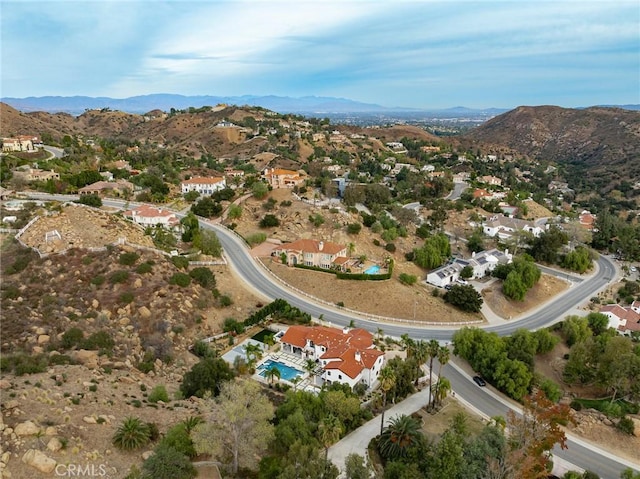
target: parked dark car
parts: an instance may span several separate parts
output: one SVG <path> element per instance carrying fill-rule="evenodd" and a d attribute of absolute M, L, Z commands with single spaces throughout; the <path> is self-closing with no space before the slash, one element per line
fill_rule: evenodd
<path fill-rule="evenodd" d="M 473 380 L 478 386 L 482 387 L 486 386 L 486 382 L 482 377 L 478 376 L 474 376 L 473 379 Z"/>

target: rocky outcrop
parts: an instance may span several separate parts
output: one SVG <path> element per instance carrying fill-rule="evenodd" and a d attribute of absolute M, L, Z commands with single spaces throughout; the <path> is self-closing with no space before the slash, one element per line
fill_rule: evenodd
<path fill-rule="evenodd" d="M 43 453 L 37 450 L 33 449 L 28 449 L 25 453 L 22 458 L 22 462 L 46 474 L 49 474 L 53 472 L 57 464 L 57 462 Z"/>

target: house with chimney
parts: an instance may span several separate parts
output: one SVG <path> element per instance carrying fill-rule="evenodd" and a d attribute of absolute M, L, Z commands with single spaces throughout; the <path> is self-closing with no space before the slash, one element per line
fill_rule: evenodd
<path fill-rule="evenodd" d="M 144 227 L 151 226 L 161 226 L 168 229 L 179 228 L 180 226 L 180 221 L 178 217 L 169 210 L 148 205 L 141 205 L 137 207 L 126 211 L 122 213 L 124 217 Z"/>
<path fill-rule="evenodd" d="M 363 384 L 370 388 L 375 384 L 384 363 L 384 353 L 374 347 L 373 334 L 361 328 L 352 329 L 346 328 L 340 329 L 323 326 L 300 326 L 296 325 L 289 327 L 280 340 L 283 352 L 305 359 L 315 361 L 318 366 L 319 378 L 323 384 L 339 383 L 348 385 L 352 388 L 358 384 Z"/>
<path fill-rule="evenodd" d="M 225 188 L 226 188 L 226 181 L 224 177 L 194 177 L 181 182 L 181 192 L 184 194 L 192 191 L 196 191 L 202 195 L 210 195 Z"/>
<path fill-rule="evenodd" d="M 345 271 L 350 259 L 347 255 L 347 247 L 343 245 L 331 242 L 311 239 L 300 239 L 290 243 L 285 243 L 276 248 L 272 252 L 272 256 L 286 257 L 286 264 L 290 266 L 300 265 L 311 266 L 326 269 L 337 269 Z"/>

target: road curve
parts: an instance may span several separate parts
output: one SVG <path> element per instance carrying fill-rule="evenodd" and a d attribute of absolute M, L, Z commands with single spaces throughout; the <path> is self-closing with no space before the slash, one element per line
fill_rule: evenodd
<path fill-rule="evenodd" d="M 219 224 L 201 221 L 202 226 L 216 231 L 232 269 L 248 286 L 266 299 L 281 298 L 317 318 L 322 315 L 325 320 L 345 327 L 353 320 L 357 326 L 374 331 L 381 327 L 386 335 L 398 337 L 405 333 L 416 339 L 435 339 L 446 342 L 450 340 L 457 328 L 419 327 L 415 325 L 373 321 L 347 312 L 296 293 L 279 282 L 250 256 L 248 248 L 242 238 Z M 485 327 L 485 329 L 505 336 L 520 328 L 537 329 L 554 323 L 562 319 L 571 308 L 592 296 L 615 278 L 616 270 L 612 260 L 600 255 L 597 274 L 575 286 L 566 294 L 527 317 L 502 325 Z M 584 442 L 570 437 L 567 442 L 568 449 L 562 451 L 554 450 L 554 454 L 571 463 L 597 473 L 604 479 L 618 479 L 621 471 L 632 464 L 595 447 L 586 447 Z M 499 396 L 476 386 L 464 372 L 451 366 L 445 366 L 444 372 L 458 395 L 488 417 L 506 414 L 509 407 L 507 402 Z M 36 194 L 41 199 L 73 200 L 72 196 Z M 108 199 L 105 203 L 121 207 L 126 202 Z"/>

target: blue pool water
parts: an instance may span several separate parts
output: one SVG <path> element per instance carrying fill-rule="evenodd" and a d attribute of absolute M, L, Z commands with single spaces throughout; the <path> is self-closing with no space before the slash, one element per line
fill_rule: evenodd
<path fill-rule="evenodd" d="M 377 265 L 373 265 L 363 272 L 366 274 L 376 274 L 380 271 L 380 267 Z"/>
<path fill-rule="evenodd" d="M 303 372 L 295 368 L 289 366 L 280 362 L 269 359 L 257 368 L 261 376 L 266 377 L 266 371 L 272 367 L 276 367 L 280 371 L 281 379 L 285 380 L 290 381 L 296 377 L 304 374 Z"/>

